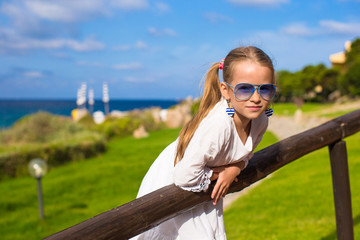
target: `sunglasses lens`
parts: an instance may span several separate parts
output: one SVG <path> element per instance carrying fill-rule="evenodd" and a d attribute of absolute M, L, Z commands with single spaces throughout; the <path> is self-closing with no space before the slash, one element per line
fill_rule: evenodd
<path fill-rule="evenodd" d="M 276 90 L 275 89 L 274 85 L 270 84 L 263 84 L 265 85 L 261 85 L 260 89 L 260 93 L 261 97 L 268 101 L 272 100 L 275 95 Z"/>
<path fill-rule="evenodd" d="M 251 97 L 252 93 L 253 95 L 254 89 L 255 89 L 253 85 L 244 83 L 241 83 L 236 85 L 234 90 L 235 96 L 238 100 L 245 100 Z"/>

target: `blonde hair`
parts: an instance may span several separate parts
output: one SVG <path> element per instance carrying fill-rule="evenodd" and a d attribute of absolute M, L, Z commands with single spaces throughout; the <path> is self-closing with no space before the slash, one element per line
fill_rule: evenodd
<path fill-rule="evenodd" d="M 175 165 L 183 158 L 185 151 L 195 132 L 200 123 L 220 100 L 222 96 L 219 84 L 220 84 L 219 77 L 219 63 L 216 63 L 211 66 L 206 75 L 203 95 L 200 102 L 199 110 L 192 120 L 188 122 L 180 132 L 174 164 Z M 262 66 L 268 67 L 272 71 L 273 81 L 275 81 L 274 72 L 274 68 L 271 60 L 267 54 L 257 47 L 250 46 L 248 47 L 239 47 L 229 52 L 224 61 L 223 68 L 223 81 L 230 83 L 232 81 L 233 73 L 233 69 L 236 63 L 249 60 L 257 63 Z"/>

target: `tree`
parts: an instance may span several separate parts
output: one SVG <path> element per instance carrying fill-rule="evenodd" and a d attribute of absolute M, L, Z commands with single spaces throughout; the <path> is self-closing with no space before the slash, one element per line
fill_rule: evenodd
<path fill-rule="evenodd" d="M 359 96 L 360 94 L 360 59 L 351 64 L 346 73 L 341 77 L 340 82 L 342 93 L 347 94 L 349 94 L 354 97 L 355 96 Z"/>
<path fill-rule="evenodd" d="M 347 67 L 349 67 L 354 63 L 358 61 L 360 61 L 360 38 L 356 38 L 351 44 L 351 48 L 349 52 L 346 52 L 346 63 L 345 63 Z"/>
<path fill-rule="evenodd" d="M 343 94 L 348 94 L 352 96 L 355 96 L 360 95 L 360 38 L 357 38 L 352 42 L 350 51 L 346 53 L 346 71 L 339 81 L 340 81 L 341 90 Z"/>
<path fill-rule="evenodd" d="M 333 92 L 339 89 L 338 78 L 339 80 L 340 73 L 339 69 L 335 68 L 330 68 L 332 69 L 327 69 L 323 71 L 319 78 L 320 82 L 319 83 L 322 87 L 322 92 L 321 97 L 322 95 L 322 100 L 324 101 L 328 100 L 329 95 Z"/>
<path fill-rule="evenodd" d="M 278 92 L 280 99 L 280 101 L 284 101 L 286 102 L 291 101 L 291 100 L 293 96 L 293 84 L 294 74 L 288 71 L 284 70 L 282 71 L 277 72 L 278 77 L 277 78 L 276 84 L 277 86 Z"/>

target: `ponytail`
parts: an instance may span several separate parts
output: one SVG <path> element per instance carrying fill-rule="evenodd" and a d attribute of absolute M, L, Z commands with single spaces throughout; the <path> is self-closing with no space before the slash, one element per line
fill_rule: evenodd
<path fill-rule="evenodd" d="M 181 131 L 179 137 L 176 154 L 174 162 L 175 166 L 183 157 L 186 149 L 193 136 L 201 121 L 202 121 L 221 98 L 221 93 L 219 85 L 219 77 L 218 73 L 219 69 L 219 63 L 214 63 L 207 73 L 206 77 L 203 95 L 201 99 L 199 109 L 197 113 L 193 119 L 187 123 Z"/>

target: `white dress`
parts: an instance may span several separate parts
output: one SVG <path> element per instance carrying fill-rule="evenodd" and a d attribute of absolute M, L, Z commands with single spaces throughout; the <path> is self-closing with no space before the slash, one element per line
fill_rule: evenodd
<path fill-rule="evenodd" d="M 253 155 L 253 151 L 260 141 L 268 125 L 268 120 L 264 113 L 258 118 L 251 121 L 251 130 L 245 145 L 242 142 L 238 135 L 232 118 L 228 116 L 226 112 L 227 104 L 225 99 L 221 99 L 201 122 L 185 151 L 183 159 L 174 166 L 174 162 L 178 139 L 163 150 L 163 151 L 154 162 L 143 179 L 138 193 L 137 198 L 163 187 L 174 183 L 178 186 L 186 190 L 198 192 L 207 190 L 209 186 L 212 173 L 211 167 L 215 167 L 229 164 L 244 161 L 246 166 L 249 160 Z M 166 221 L 156 227 L 145 232 L 131 239 L 147 240 L 151 239 L 182 240 L 208 240 L 212 239 L 221 240 L 226 239 L 223 215 L 223 204 L 222 200 L 214 207 L 211 200 L 193 208 L 180 215 Z"/>

